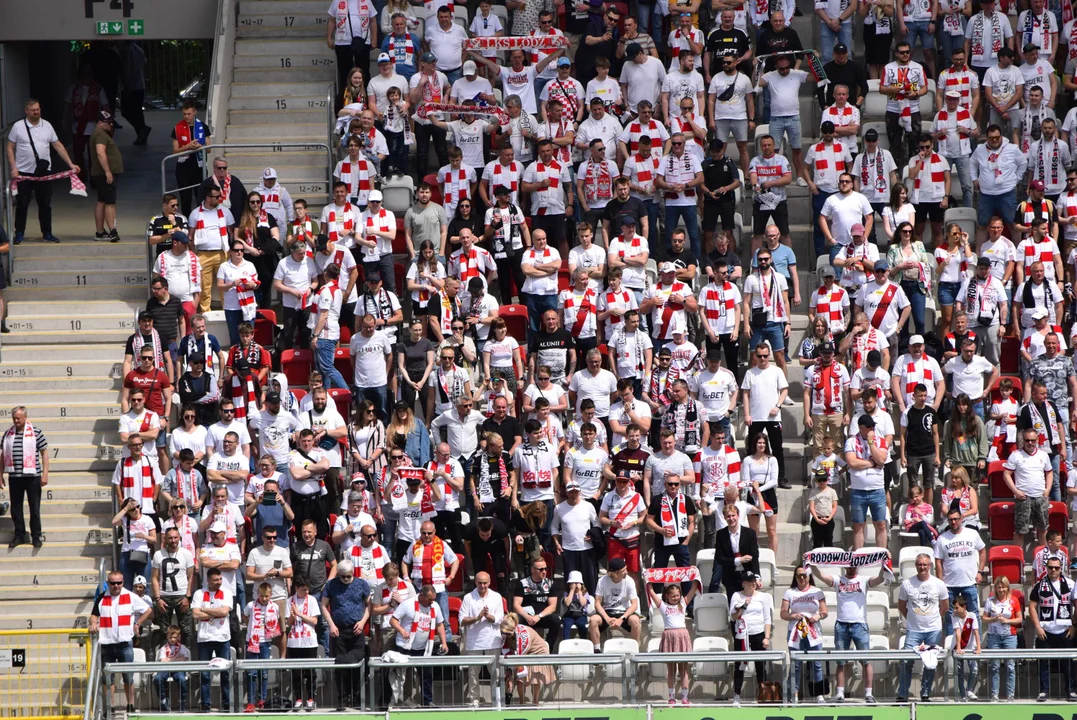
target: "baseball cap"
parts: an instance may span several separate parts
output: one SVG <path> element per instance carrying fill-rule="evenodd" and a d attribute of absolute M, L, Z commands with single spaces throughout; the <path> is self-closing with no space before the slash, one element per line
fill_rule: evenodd
<path fill-rule="evenodd" d="M 991 263 L 990 259 L 984 256 L 980 256 L 977 262 L 977 267 L 990 267 Z"/>
<path fill-rule="evenodd" d="M 98 121 L 110 123 L 114 123 L 114 118 L 112 114 L 103 110 L 99 112 Z"/>
<path fill-rule="evenodd" d="M 925 341 L 923 335 L 917 334 L 910 337 L 909 342 L 909 346 L 918 345 L 923 345 Z"/>
<path fill-rule="evenodd" d="M 384 63 L 388 63 L 392 62 L 391 56 L 387 52 L 383 52 L 378 55 L 377 62 L 379 64 Z"/>
<path fill-rule="evenodd" d="M 875 270 L 888 270 L 889 266 L 886 260 L 880 259 L 875 262 L 873 266 Z"/>
<path fill-rule="evenodd" d="M 383 195 L 380 190 L 374 189 L 369 192 L 368 197 L 368 202 L 375 201 L 379 202 L 383 200 Z"/>
<path fill-rule="evenodd" d="M 212 533 L 221 533 L 226 532 L 226 527 L 224 523 L 220 521 L 216 521 L 210 526 L 209 531 Z"/>
<path fill-rule="evenodd" d="M 278 177 L 277 172 L 274 168 L 268 167 L 264 170 L 262 175 L 263 179 L 275 179 Z"/>
<path fill-rule="evenodd" d="M 855 236 L 856 235 L 862 235 L 866 232 L 864 226 L 860 223 L 856 223 L 850 227 L 850 234 Z"/>
<path fill-rule="evenodd" d="M 132 586 L 133 587 L 141 585 L 145 586 L 149 585 L 144 575 L 137 575 L 134 579 Z"/>
<path fill-rule="evenodd" d="M 1033 42 L 1027 42 L 1023 47 L 1023 52 L 1039 51 L 1040 47 Z"/>
<path fill-rule="evenodd" d="M 1042 191 L 1046 188 L 1042 180 L 1033 180 L 1029 185 L 1030 190 L 1037 190 Z"/>
<path fill-rule="evenodd" d="M 722 358 L 722 349 L 718 347 L 709 347 L 706 352 L 706 360 L 711 361 L 720 361 Z"/>
<path fill-rule="evenodd" d="M 609 560 L 608 565 L 608 570 L 612 572 L 626 569 L 626 562 L 624 558 L 614 558 Z"/>
<path fill-rule="evenodd" d="M 833 266 L 829 265 L 824 265 L 820 271 L 820 276 L 824 278 L 827 277 L 836 277 L 836 272 Z"/>
<path fill-rule="evenodd" d="M 864 137 L 865 141 L 874 142 L 879 139 L 879 135 L 876 129 L 872 128 L 865 132 Z"/>
<path fill-rule="evenodd" d="M 871 416 L 866 414 L 862 414 L 858 420 L 858 426 L 862 427 L 873 428 L 877 425 L 874 420 Z"/>
<path fill-rule="evenodd" d="M 196 352 L 192 353 L 188 356 L 188 361 L 191 365 L 200 363 L 203 364 L 207 361 L 204 353 Z"/>
<path fill-rule="evenodd" d="M 622 215 L 620 221 L 622 226 L 635 226 L 636 222 L 635 218 L 630 215 Z"/>
<path fill-rule="evenodd" d="M 819 347 L 819 353 L 829 353 L 833 354 L 836 350 L 834 344 L 831 342 L 823 342 Z"/>
<path fill-rule="evenodd" d="M 625 52 L 626 57 L 630 60 L 634 59 L 636 56 L 642 53 L 642 47 L 639 43 L 633 42 L 627 45 Z"/>
<path fill-rule="evenodd" d="M 462 71 L 465 76 L 473 76 L 477 74 L 477 67 L 476 63 L 472 60 L 468 60 L 463 63 L 462 67 Z"/>
<path fill-rule="evenodd" d="M 813 471 L 813 479 L 817 482 L 827 482 L 829 479 L 829 474 L 827 470 L 822 468 L 819 468 Z"/>
<path fill-rule="evenodd" d="M 436 63 L 437 58 L 434 54 L 430 52 L 423 53 L 420 59 L 421 62 L 432 63 Z"/>
<path fill-rule="evenodd" d="M 265 399 L 266 403 L 277 403 L 281 402 L 281 395 L 276 392 L 267 393 Z"/>
<path fill-rule="evenodd" d="M 823 133 L 831 133 L 835 132 L 835 124 L 831 121 L 827 120 L 822 122 L 820 126 L 820 131 Z"/>
<path fill-rule="evenodd" d="M 379 282 L 382 280 L 380 270 L 375 267 L 365 272 L 365 281 L 368 282 L 374 281 L 375 282 Z"/>
<path fill-rule="evenodd" d="M 571 66 L 572 62 L 569 58 L 563 56 L 558 59 L 557 64 L 558 68 L 567 66 Z"/>
<path fill-rule="evenodd" d="M 1032 311 L 1031 316 L 1034 319 L 1040 319 L 1047 318 L 1049 314 L 1046 308 L 1039 307 Z"/>
<path fill-rule="evenodd" d="M 844 54 L 849 52 L 848 47 L 844 43 L 840 43 L 835 45 L 833 50 L 834 54 Z"/>
<path fill-rule="evenodd" d="M 190 240 L 189 236 L 183 231 L 178 230 L 172 233 L 172 242 L 179 242 L 185 244 L 189 244 Z"/>
<path fill-rule="evenodd" d="M 503 185 L 499 185 L 494 188 L 494 195 L 511 195 L 511 189 L 507 186 Z"/>
<path fill-rule="evenodd" d="M 327 235 L 323 234 L 319 234 L 316 238 L 315 243 L 316 250 L 323 251 L 327 248 L 329 243 L 329 239 Z"/>
<path fill-rule="evenodd" d="M 473 293 L 483 290 L 485 286 L 481 277 L 472 277 L 468 282 L 468 290 Z"/>
<path fill-rule="evenodd" d="M 961 99 L 961 93 L 955 90 L 951 90 L 946 92 L 945 97 L 955 99 Z"/>
<path fill-rule="evenodd" d="M 659 267 L 659 274 L 670 273 L 676 273 L 676 266 L 671 262 L 667 261 L 662 263 Z"/>
<path fill-rule="evenodd" d="M 750 571 L 746 571 L 741 574 L 741 578 L 742 582 L 756 582 L 759 578 L 754 572 Z"/>

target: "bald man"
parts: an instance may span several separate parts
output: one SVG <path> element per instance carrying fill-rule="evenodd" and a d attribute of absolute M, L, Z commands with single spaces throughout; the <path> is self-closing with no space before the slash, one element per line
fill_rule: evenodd
<path fill-rule="evenodd" d="M 499 625 L 504 615 L 504 607 L 502 595 L 490 589 L 491 576 L 485 572 L 478 572 L 475 578 L 476 588 L 463 598 L 459 614 L 459 622 L 465 637 L 464 654 L 494 656 L 499 654 L 502 646 Z M 469 668 L 465 700 L 473 706 L 479 706 L 479 699 L 476 691 L 479 683 L 479 675 L 478 668 Z"/>

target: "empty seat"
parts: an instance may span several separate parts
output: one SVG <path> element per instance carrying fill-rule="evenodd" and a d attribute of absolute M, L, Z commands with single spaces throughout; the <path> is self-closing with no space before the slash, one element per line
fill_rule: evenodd
<path fill-rule="evenodd" d="M 560 680 L 566 682 L 588 682 L 593 678 L 594 665 L 579 664 L 581 665 L 566 665 L 557 667 L 557 675 Z M 594 653 L 592 643 L 587 639 L 570 639 L 561 641 L 558 647 L 558 655 L 571 655 L 590 656 Z"/>
<path fill-rule="evenodd" d="M 728 663 L 712 661 L 694 662 L 692 669 L 694 675 L 698 678 L 721 678 L 728 675 Z M 729 652 L 729 640 L 725 637 L 696 637 L 693 643 L 693 652 L 697 653 L 714 652 Z"/>
<path fill-rule="evenodd" d="M 884 634 L 888 633 L 889 623 L 890 601 L 889 596 L 886 592 L 869 590 L 867 597 L 866 613 L 869 633 L 876 634 Z M 834 613 L 836 617 L 836 607 Z"/>
<path fill-rule="evenodd" d="M 343 418 L 351 418 L 351 413 L 350 408 L 352 400 L 352 395 L 351 391 L 345 388 L 331 388 L 328 392 L 329 397 L 334 401 L 337 410 Z"/>
<path fill-rule="evenodd" d="M 698 551 L 696 558 L 696 566 L 699 572 L 701 584 L 704 590 L 708 588 L 710 579 L 713 572 L 713 567 L 715 554 L 715 550 L 713 549 L 702 549 Z"/>
<path fill-rule="evenodd" d="M 527 337 L 529 323 L 527 307 L 521 304 L 510 304 L 500 306 L 498 310 L 498 316 L 505 320 L 507 328 L 507 334 L 512 337 L 522 339 Z"/>
<path fill-rule="evenodd" d="M 824 636 L 833 635 L 837 619 L 837 592 L 830 590 L 824 590 L 823 593 L 828 610 L 827 616 L 820 621 L 820 629 Z"/>
<path fill-rule="evenodd" d="M 1022 548 L 1015 545 L 1001 545 L 988 548 L 988 560 L 991 578 L 997 578 L 1004 575 L 1012 585 L 1020 586 L 1023 582 L 1024 570 L 1024 558 Z"/>
<path fill-rule="evenodd" d="M 393 175 L 382 182 L 383 206 L 394 213 L 402 215 L 410 208 L 414 201 L 415 188 L 414 179 L 406 175 Z"/>
<path fill-rule="evenodd" d="M 695 597 L 694 608 L 694 622 L 697 635 L 710 634 L 726 634 L 729 630 L 729 608 L 727 596 L 723 593 L 705 593 Z"/>
<path fill-rule="evenodd" d="M 765 588 L 773 588 L 777 575 L 777 564 L 775 552 L 768 548 L 760 548 L 759 553 L 759 558 L 760 574 Z"/>
<path fill-rule="evenodd" d="M 282 351 L 280 360 L 281 370 L 285 375 L 290 386 L 301 385 L 307 385 L 311 371 L 314 366 L 314 353 L 308 349 L 291 349 Z"/>
<path fill-rule="evenodd" d="M 1013 541 L 1015 530 L 1015 503 L 1007 501 L 993 502 L 988 506 L 988 518 L 991 542 L 996 543 L 1009 543 Z"/>
<path fill-rule="evenodd" d="M 869 639 L 870 641 L 870 649 L 887 651 L 891 649 L 888 635 L 885 634 L 881 635 L 871 635 Z M 873 661 L 872 666 L 878 677 L 882 677 L 890 670 L 891 666 L 887 660 Z"/>
<path fill-rule="evenodd" d="M 601 653 L 609 655 L 629 654 L 634 655 L 639 653 L 639 645 L 637 641 L 624 637 L 609 638 L 603 645 Z M 606 678 L 619 680 L 623 677 L 625 670 L 622 664 L 615 665 L 604 665 L 604 673 Z"/>
<path fill-rule="evenodd" d="M 334 355 L 334 366 L 347 381 L 355 376 L 350 354 L 350 349 L 347 347 L 340 347 L 335 350 Z"/>
<path fill-rule="evenodd" d="M 992 501 L 1012 501 L 1014 498 L 1013 492 L 1006 483 L 1004 477 L 1004 469 L 1002 461 L 995 461 L 990 463 L 987 474 L 990 496 Z"/>
<path fill-rule="evenodd" d="M 1068 506 L 1065 502 L 1053 501 L 1049 507 L 1049 530 L 1056 530 L 1060 532 L 1065 539 L 1068 529 Z"/>
<path fill-rule="evenodd" d="M 968 233 L 970 238 L 975 236 L 977 217 L 977 212 L 975 208 L 956 207 L 952 207 L 947 209 L 944 215 L 944 221 L 947 223 L 953 222 L 958 224 L 964 232 Z"/>
<path fill-rule="evenodd" d="M 875 79 L 868 79 L 868 93 L 864 100 L 862 118 L 864 121 L 869 119 L 876 120 L 885 118 L 887 100 L 888 98 L 879 91 L 879 80 Z M 880 132 L 880 137 L 887 137 L 885 132 Z"/>
<path fill-rule="evenodd" d="M 663 663 L 654 662 L 645 666 L 648 673 L 655 679 L 665 678 L 667 665 Z M 645 650 L 648 653 L 660 653 L 661 639 L 660 634 L 656 636 L 652 634 L 646 641 Z M 659 623 L 649 623 L 653 627 Z"/>

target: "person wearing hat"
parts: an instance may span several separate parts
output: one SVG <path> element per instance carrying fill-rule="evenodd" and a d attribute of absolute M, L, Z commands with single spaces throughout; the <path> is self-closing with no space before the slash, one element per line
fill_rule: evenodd
<path fill-rule="evenodd" d="M 380 190 L 372 189 L 367 196 L 367 207 L 360 215 L 356 242 L 362 249 L 364 264 L 364 270 L 375 267 L 379 270 L 388 292 L 398 294 L 393 263 L 393 243 L 397 233 L 397 223 L 395 214 L 383 207 L 383 195 Z M 371 242 L 375 243 L 374 247 L 369 246 Z"/>
<path fill-rule="evenodd" d="M 390 88 L 395 87 L 399 89 L 403 100 L 408 94 L 408 78 L 397 73 L 393 57 L 388 51 L 383 51 L 377 56 L 378 72 L 369 82 L 367 86 L 367 107 L 374 111 L 376 124 L 384 130 L 387 115 L 390 105 L 388 94 Z"/>
<path fill-rule="evenodd" d="M 111 112 L 103 110 L 98 113 L 95 126 L 89 137 L 90 161 L 90 181 L 96 192 L 97 198 L 94 214 L 96 229 L 95 240 L 108 239 L 112 242 L 119 242 L 120 238 L 116 226 L 117 185 L 124 170 L 122 156 L 113 138 L 114 128 L 114 118 Z"/>
<path fill-rule="evenodd" d="M 1024 81 L 1024 102 L 1028 104 L 1031 87 L 1040 87 L 1043 92 L 1043 104 L 1053 107 L 1052 99 L 1059 97 L 1059 79 L 1053 68 L 1054 57 L 1057 52 L 1059 23 L 1054 13 L 1045 9 L 1046 0 L 1036 0 L 1029 9 L 1022 12 L 1017 27 L 1022 29 L 1022 38 L 1025 42 L 1020 48 L 1023 61 L 1019 68 Z"/>
<path fill-rule="evenodd" d="M 442 103 L 448 100 L 450 89 L 448 77 L 437 66 L 438 59 L 433 52 L 427 51 L 420 56 L 419 71 L 410 77 L 408 99 L 413 107 L 426 102 Z M 429 170 L 429 148 L 432 139 L 439 168 L 449 163 L 446 131 L 433 125 L 429 119 L 414 117 L 416 157 L 416 176 L 422 178 Z"/>
<path fill-rule="evenodd" d="M 331 21 L 327 23 L 326 42 L 328 48 L 335 52 L 337 72 L 337 88 L 347 88 L 350 68 L 361 68 L 365 76 L 370 66 L 371 49 L 379 47 L 378 38 L 377 8 L 371 0 L 338 0 L 332 3 L 328 13 Z"/>
<path fill-rule="evenodd" d="M 825 264 L 819 273 L 822 283 L 818 289 L 812 294 L 809 303 L 808 313 L 810 326 L 814 326 L 815 319 L 820 316 L 826 320 L 828 324 L 829 332 L 840 341 L 840 337 L 845 331 L 849 324 L 850 314 L 850 295 L 845 288 L 835 282 L 836 272 L 833 266 Z"/>
<path fill-rule="evenodd" d="M 698 303 L 689 285 L 677 279 L 677 267 L 673 262 L 665 261 L 659 265 L 659 280 L 656 285 L 645 290 L 639 309 L 642 314 L 651 313 L 650 323 L 653 345 L 660 349 L 673 340 L 674 333 L 678 327 L 683 332 L 686 327 L 687 319 L 686 312 L 695 313 L 698 309 Z"/>
<path fill-rule="evenodd" d="M 577 123 L 582 122 L 586 109 L 584 88 L 580 81 L 570 76 L 572 61 L 566 56 L 562 55 L 557 59 L 556 68 L 557 75 L 554 79 L 544 85 L 538 96 L 539 104 L 539 117 L 544 119 L 548 124 L 561 121 L 559 117 L 551 118 L 548 105 L 551 101 L 556 99 L 560 104 L 565 119 L 570 123 Z"/>
<path fill-rule="evenodd" d="M 864 151 L 857 155 L 853 163 L 851 172 L 854 182 L 854 189 L 867 199 L 874 213 L 881 214 L 889 201 L 891 189 L 899 180 L 895 161 L 890 151 L 878 146 L 879 134 L 875 128 L 869 128 L 864 134 Z M 877 244 L 874 222 L 869 233 L 869 242 Z"/>
<path fill-rule="evenodd" d="M 869 512 L 874 523 L 877 539 L 885 536 L 887 523 L 890 516 L 887 504 L 884 483 L 884 467 L 889 461 L 890 448 L 885 438 L 876 432 L 876 424 L 872 416 L 865 413 L 857 419 L 857 432 L 844 443 L 844 459 L 849 469 L 852 486 L 851 495 L 851 519 L 854 529 L 853 549 L 858 549 L 864 545 L 866 520 Z"/>
<path fill-rule="evenodd" d="M 940 108 L 935 117 L 935 129 L 931 136 L 938 142 L 939 153 L 948 165 L 956 166 L 962 191 L 962 207 L 972 207 L 972 184 L 970 172 L 970 160 L 972 152 L 971 140 L 979 135 L 973 111 L 969 107 L 961 105 L 961 92 L 955 89 L 945 92 L 944 106 Z"/>
<path fill-rule="evenodd" d="M 817 453 L 821 448 L 824 437 L 831 437 L 836 445 L 842 441 L 844 426 L 849 423 L 849 410 L 852 401 L 849 396 L 850 376 L 844 365 L 835 361 L 836 348 L 832 342 L 824 342 L 819 348 L 819 361 L 814 365 L 805 369 L 803 396 L 804 420 L 805 427 L 811 430 L 813 448 Z"/>
<path fill-rule="evenodd" d="M 589 428 L 585 425 L 582 435 L 591 442 L 585 441 L 585 447 L 572 449 L 566 457 L 564 476 L 565 500 L 555 506 L 551 528 L 551 534 L 557 554 L 561 556 L 565 573 L 580 572 L 583 577 L 582 581 L 588 592 L 594 593 L 598 582 L 598 559 L 595 555 L 590 535 L 594 526 L 598 525 L 598 517 L 595 505 L 590 501 L 597 492 L 601 478 L 601 469 L 607 459 L 605 451 L 594 445 L 595 429 L 593 425 Z M 586 496 L 576 478 L 588 480 L 590 485 Z M 586 448 L 587 443 L 593 447 Z"/>
<path fill-rule="evenodd" d="M 1000 280 L 991 274 L 991 259 L 982 255 L 978 259 L 974 277 L 966 277 L 957 295 L 955 309 L 957 313 L 974 313 L 971 317 L 979 352 L 993 365 L 998 365 L 1000 360 L 1001 339 L 1009 324 L 1010 309 L 1005 289 Z"/>
<path fill-rule="evenodd" d="M 853 60 L 850 54 L 848 44 L 840 43 L 833 46 L 833 59 L 824 64 L 824 70 L 831 81 L 825 89 L 820 102 L 821 107 L 833 106 L 838 102 L 836 96 L 838 87 L 844 86 L 849 104 L 856 109 L 856 123 L 860 123 L 860 109 L 868 92 L 868 72 L 865 66 L 870 66 L 877 75 L 881 76 L 882 67 L 889 61 L 889 46 L 884 42 L 874 43 L 869 40 L 865 44 L 865 57 L 863 63 Z M 861 12 L 861 16 L 868 15 L 865 19 L 865 29 L 874 30 L 876 14 L 881 11 L 871 8 L 873 12 L 867 13 Z"/>
<path fill-rule="evenodd" d="M 262 209 L 274 218 L 279 231 L 279 237 L 282 239 L 286 237 L 288 224 L 294 220 L 295 216 L 294 204 L 286 187 L 279 183 L 277 171 L 273 167 L 268 167 L 263 170 L 261 183 L 253 189 L 262 197 Z"/>
<path fill-rule="evenodd" d="M 156 256 L 159 256 L 172 247 L 174 234 L 182 231 L 187 239 L 183 250 L 184 254 L 190 244 L 187 218 L 179 212 L 179 202 L 177 196 L 172 193 L 167 193 L 162 196 L 161 203 L 161 213 L 151 218 L 146 230 L 147 240 L 150 245 L 155 247 Z M 165 274 L 158 271 L 154 268 L 157 274 Z M 188 271 L 188 277 L 192 277 Z"/>
<path fill-rule="evenodd" d="M 497 104 L 490 81 L 484 77 L 479 76 L 477 63 L 472 59 L 468 59 L 463 62 L 462 67 L 463 76 L 451 84 L 449 103 L 459 104 L 467 99 L 473 99 L 485 104 Z"/>
<path fill-rule="evenodd" d="M 900 412 L 913 402 L 912 393 L 917 384 L 923 383 L 928 389 L 927 400 L 937 411 L 941 403 L 945 389 L 945 381 L 938 362 L 932 357 L 924 352 L 924 336 L 917 334 L 909 338 L 908 352 L 898 358 L 894 366 L 894 372 L 891 383 L 892 396 L 896 401 Z"/>

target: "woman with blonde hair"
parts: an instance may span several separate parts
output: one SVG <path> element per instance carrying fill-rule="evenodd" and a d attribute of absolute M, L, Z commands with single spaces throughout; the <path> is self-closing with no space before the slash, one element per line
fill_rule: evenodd
<path fill-rule="evenodd" d="M 385 429 L 385 446 L 387 452 L 395 447 L 404 451 L 415 467 L 424 467 L 431 461 L 431 442 L 426 426 L 421 422 L 417 421 L 411 407 L 406 402 L 397 402 L 389 424 Z"/>
<path fill-rule="evenodd" d="M 501 622 L 500 629 L 503 641 L 503 653 L 508 656 L 521 656 L 550 655 L 549 645 L 535 630 L 523 623 L 515 613 L 508 613 Z M 552 667 L 538 665 L 511 667 L 511 660 L 507 662 L 510 666 L 507 672 L 507 684 L 509 688 L 515 687 L 519 698 L 526 698 L 526 688 L 530 684 L 533 704 L 537 706 L 543 686 L 553 683 L 555 678 Z"/>
<path fill-rule="evenodd" d="M 348 73 L 348 79 L 342 94 L 342 108 L 338 113 L 338 117 L 358 117 L 366 107 L 367 94 L 366 90 L 367 84 L 365 79 L 366 71 L 358 67 L 353 67 Z"/>
<path fill-rule="evenodd" d="M 952 469 L 950 476 L 950 484 L 942 490 L 941 499 L 941 509 L 943 514 L 948 514 L 953 503 L 957 501 L 963 520 L 963 526 L 979 530 L 980 524 L 978 509 L 978 493 L 971 485 L 968 468 L 964 466 L 959 466 Z"/>
<path fill-rule="evenodd" d="M 514 552 L 514 557 L 519 558 L 521 565 L 518 569 L 522 574 L 526 573 L 533 562 L 541 558 L 543 549 L 539 533 L 546 525 L 547 515 L 547 509 L 544 501 L 536 501 L 522 505 L 514 507 L 509 530 L 517 536 L 517 548 L 522 547 L 522 552 Z"/>
<path fill-rule="evenodd" d="M 1006 576 L 1002 575 L 993 580 L 994 594 L 986 600 L 981 616 L 981 622 L 985 628 L 985 646 L 988 650 L 1001 649 L 1017 649 L 1018 637 L 1023 620 L 1021 603 L 1016 596 L 1011 593 L 1010 584 Z M 999 660 L 991 660 L 989 664 L 990 688 L 990 701 L 996 703 L 999 699 Z M 1014 700 L 1015 681 L 1014 659 L 1005 660 L 1007 673 L 1006 686 L 1006 701 Z"/>

